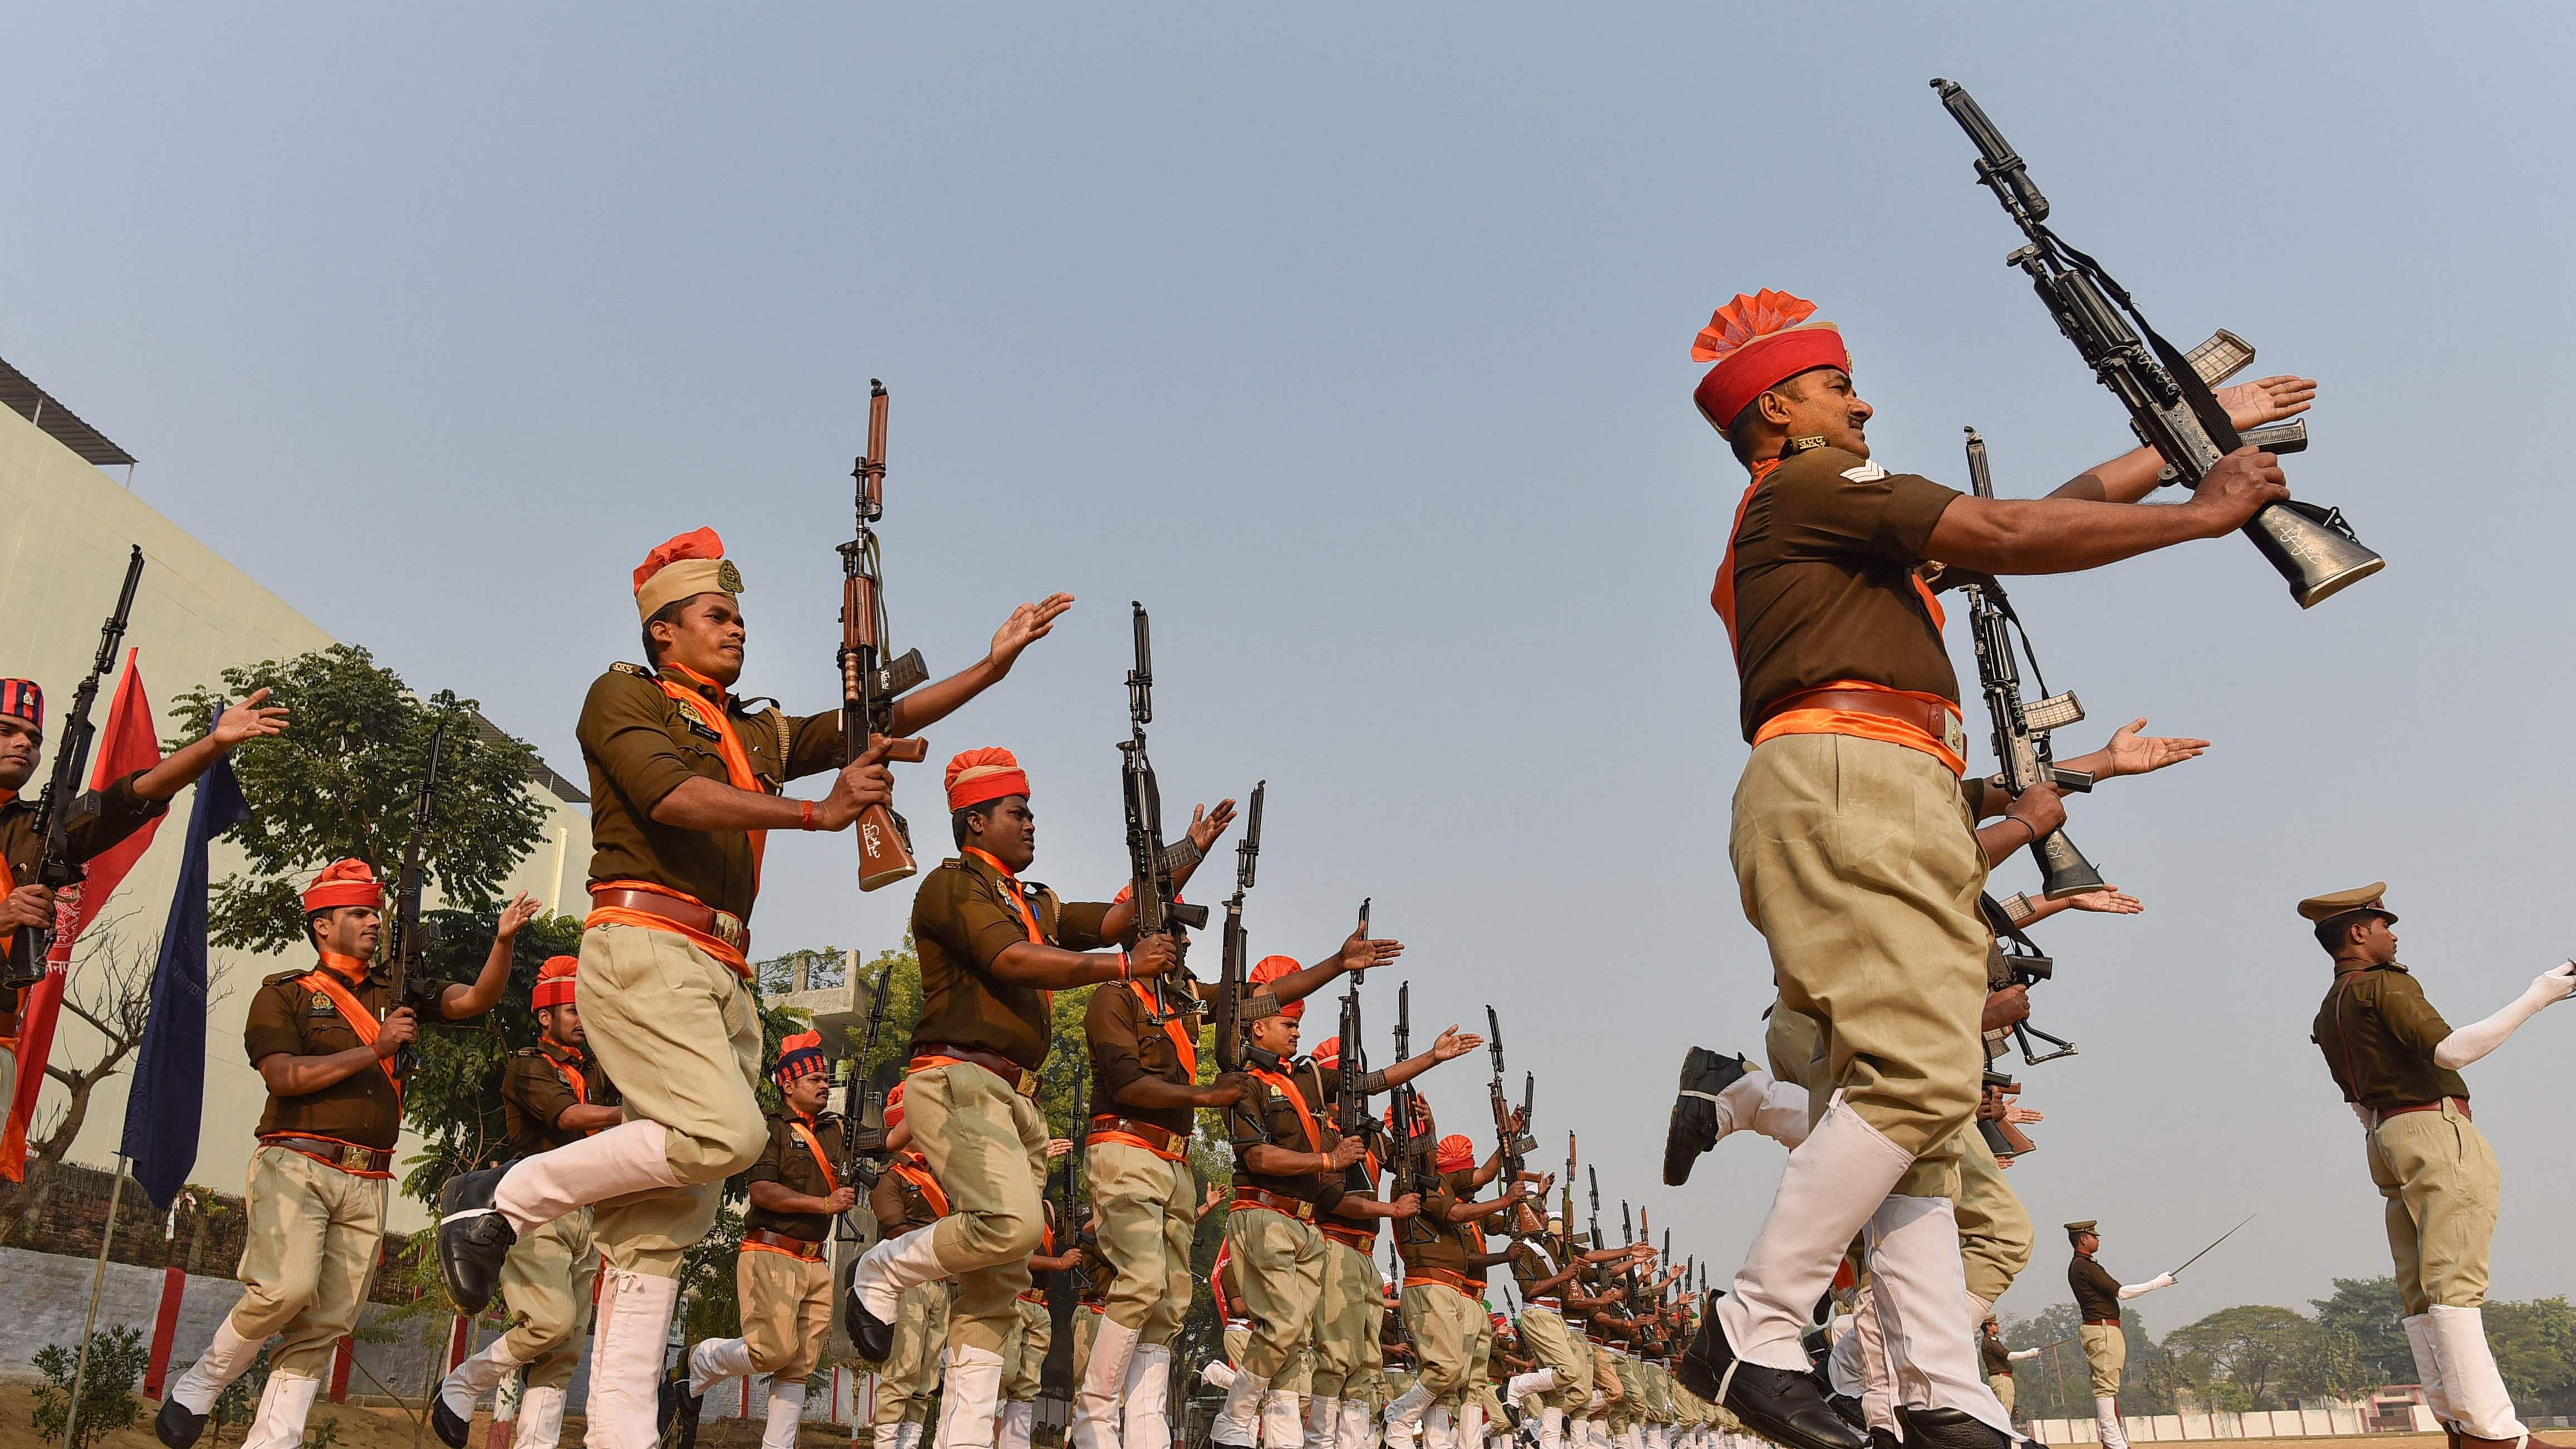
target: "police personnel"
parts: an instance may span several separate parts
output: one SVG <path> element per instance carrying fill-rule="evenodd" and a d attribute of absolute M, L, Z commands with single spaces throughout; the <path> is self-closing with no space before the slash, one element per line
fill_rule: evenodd
<path fill-rule="evenodd" d="M 301 895 L 308 938 L 319 959 L 313 968 L 268 976 L 245 1011 L 244 1050 L 269 1091 L 247 1177 L 245 1246 L 237 1275 L 247 1288 L 205 1352 L 172 1388 L 156 1420 L 156 1433 L 170 1449 L 187 1449 L 198 1437 L 214 1401 L 253 1361 L 270 1335 L 282 1335 L 245 1449 L 289 1449 L 297 1444 L 335 1343 L 354 1328 L 379 1253 L 393 1153 L 401 1127 L 403 1055 L 418 1030 L 412 1008 L 398 1001 L 388 972 L 373 960 L 382 934 L 382 887 L 365 861 L 346 859 L 327 865 Z M 438 1011 L 445 1020 L 466 1019 L 490 1008 L 506 987 L 515 933 L 538 909 L 524 894 L 504 907 L 492 948 L 474 983 L 438 986 Z"/>
<path fill-rule="evenodd" d="M 2009 1412 L 2015 1408 L 2016 1391 L 2013 1364 L 2036 1357 L 2042 1349 L 2009 1350 L 2003 1340 L 1998 1320 L 1990 1314 L 1982 1320 L 1979 1347 L 1988 1383 Z"/>
<path fill-rule="evenodd" d="M 2125 1449 L 2126 1441 L 2116 1399 L 2122 1380 L 2127 1352 L 2120 1303 L 2172 1285 L 2176 1278 L 2169 1272 L 2134 1285 L 2123 1285 L 2094 1259 L 2100 1242 L 2095 1219 L 2064 1224 L 2074 1251 L 2067 1273 L 2080 1321 L 2079 1336 L 2089 1367 L 2101 1444 L 2108 1449 Z"/>
<path fill-rule="evenodd" d="M 175 751 L 156 765 L 121 776 L 64 804 L 70 864 L 85 864 L 161 817 L 172 798 L 243 741 L 282 733 L 290 714 L 285 708 L 263 705 L 271 692 L 263 688 L 221 711 L 207 736 Z M 45 726 L 43 691 L 31 678 L 0 679 L 0 953 L 9 949 L 20 926 L 51 928 L 57 923 L 53 890 L 33 880 L 45 844 L 36 829 L 37 802 L 23 793 L 42 764 Z M 0 1115 L 5 1115 L 16 1091 L 20 990 L 0 986 Z"/>
<path fill-rule="evenodd" d="M 1470 1142 L 1462 1136 L 1435 1137 L 1436 1125 L 1427 1103 L 1417 1102 L 1412 1113 L 1417 1129 L 1415 1151 L 1431 1151 L 1438 1187 L 1423 1203 L 1417 1224 L 1395 1231 L 1404 1267 L 1402 1310 L 1406 1334 L 1415 1351 L 1418 1376 L 1413 1386 L 1387 1406 L 1383 1416 L 1389 1449 L 1414 1449 L 1417 1436 L 1427 1432 L 1433 1449 L 1446 1449 L 1453 1439 L 1479 1349 L 1492 1331 L 1481 1302 L 1482 1270 L 1469 1265 L 1483 1256 L 1482 1220 L 1508 1211 L 1530 1191 L 1527 1181 L 1509 1183 L 1497 1198 L 1479 1203 L 1472 1196 L 1477 1167 Z"/>
<path fill-rule="evenodd" d="M 1821 1018 L 1830 1050 L 1824 1074 L 1840 1095 L 1792 1158 L 1768 1217 L 1680 1366 L 1685 1383 L 1794 1449 L 1860 1449 L 1864 1436 L 1829 1408 L 1801 1348 L 1808 1316 L 1849 1245 L 1868 1228 L 1882 1291 L 1909 1326 L 1905 1414 L 1922 1433 L 1967 1446 L 2008 1442 L 2009 1419 L 1982 1380 L 1967 1314 L 1953 1207 L 1958 1139 L 1980 1099 L 1980 1021 L 1989 933 L 1975 906 L 1988 866 L 1972 822 L 2003 807 L 2017 841 L 2045 836 L 2063 817 L 2054 791 L 2039 788 L 2007 804 L 1965 773 L 1957 682 L 1919 569 L 1929 560 L 1993 574 L 2075 571 L 2238 528 L 2257 508 L 2288 494 L 2275 460 L 2248 447 L 2220 462 L 2187 501 L 2171 507 L 2124 506 L 2152 489 L 2160 460 L 2145 448 L 2096 468 L 2049 500 L 1986 500 L 1874 465 L 1840 335 L 1803 300 L 1770 291 L 1730 302 L 1702 333 L 1695 355 L 1715 362 L 1694 397 L 1751 475 L 1710 597 L 1729 634 L 1742 683 L 1742 731 L 1753 748 L 1735 798 L 1730 850 L 1748 919 L 1765 933 L 1783 1003 Z"/>
<path fill-rule="evenodd" d="M 454 1177 L 441 1191 L 441 1273 L 459 1310 L 478 1313 L 489 1300 L 511 1242 L 572 1208 L 595 1203 L 595 1235 L 606 1259 L 590 1372 L 589 1435 L 598 1449 L 649 1449 L 656 1437 L 656 1390 L 682 1255 L 714 1224 L 722 1181 L 756 1162 L 772 1137 L 755 1091 L 765 1063 L 750 979 L 748 923 L 771 830 L 846 830 L 866 807 L 891 802 L 891 778 L 875 745 L 843 768 L 838 711 L 794 718 L 736 694 L 745 656 L 744 581 L 713 530 L 702 528 L 656 546 L 633 574 L 646 665 L 617 664 L 592 684 L 575 731 L 589 772 L 594 849 L 579 978 L 591 1044 L 625 1093 L 626 1122 L 578 1142 L 496 1169 Z M 1000 679 L 1071 601 L 1062 595 L 1014 610 L 977 666 L 894 700 L 891 726 L 899 735 L 923 728 Z M 787 780 L 838 771 L 821 801 L 781 798 Z"/>
<path fill-rule="evenodd" d="M 1539 1367 L 1514 1380 L 1506 1397 L 1517 1403 L 1525 1394 L 1540 1396 L 1538 1438 L 1541 1449 L 1562 1449 L 1569 1419 L 1577 1426 L 1573 1437 L 1578 1444 L 1588 1441 L 1588 1409 L 1593 1385 L 1590 1350 L 1581 1335 L 1566 1322 L 1566 1294 L 1578 1286 L 1579 1269 L 1635 1255 L 1637 1248 L 1576 1251 L 1561 1219 L 1547 1219 L 1542 1228 L 1536 1207 L 1524 1201 L 1513 1209 L 1523 1233 L 1512 1249 L 1511 1263 L 1523 1305 L 1516 1328 L 1522 1346 Z"/>
<path fill-rule="evenodd" d="M 2501 1182 L 2497 1159 L 2473 1121 L 2461 1069 L 2487 1056 L 2536 1013 L 2576 992 L 2576 962 L 2545 971 L 2514 999 L 2485 1019 L 2454 1030 L 2426 998 L 2422 986 L 2397 959 L 2396 915 L 2383 905 L 2384 882 L 2306 899 L 2297 907 L 2334 963 L 2335 981 L 2316 1016 L 2312 1035 L 2336 1084 L 2365 1129 L 2368 1168 L 2385 1201 L 2385 1221 L 2408 1338 L 2431 1410 L 2461 1445 L 2545 1443 L 2521 1424 L 2496 1366 L 2481 1323 Z"/>
<path fill-rule="evenodd" d="M 559 1437 L 566 1390 L 580 1357 L 582 1332 L 588 1327 L 598 1263 L 589 1208 L 572 1209 L 511 1247 L 501 1275 L 501 1295 L 513 1326 L 448 1375 L 432 1405 L 432 1426 L 450 1449 L 464 1449 L 477 1401 L 516 1370 L 525 1371 L 513 1442 L 519 1449 L 551 1449 Z M 575 997 L 578 958 L 566 954 L 543 962 L 530 1002 L 540 1028 L 539 1044 L 511 1054 L 501 1085 L 505 1131 L 504 1158 L 525 1156 L 571 1142 L 621 1121 L 612 1082 L 588 1055 Z"/>
<path fill-rule="evenodd" d="M 873 1449 L 918 1449 L 931 1395 L 937 1390 L 953 1292 L 946 1280 L 935 1279 L 912 1285 L 900 1295 L 886 1352 L 880 1355 L 872 1412 Z M 871 1191 L 871 1209 L 882 1237 L 892 1238 L 930 1226 L 947 1213 L 948 1203 L 921 1152 L 894 1140 L 905 1121 L 904 1084 L 898 1083 L 889 1093 L 883 1114 L 892 1157 Z"/>
<path fill-rule="evenodd" d="M 1017 1297 L 1030 1286 L 1026 1259 L 1040 1247 L 1046 1125 L 1033 1100 L 1051 1043 L 1052 992 L 1100 983 L 1152 979 L 1175 960 L 1172 938 L 1158 932 L 1123 954 L 1111 948 L 1133 933 L 1133 902 L 1074 904 L 1019 876 L 1036 858 L 1027 776 L 1007 749 L 977 749 L 952 758 L 945 776 L 958 855 L 924 874 L 911 919 L 925 993 L 906 1076 L 910 1121 L 952 1209 L 937 1225 L 878 1243 L 852 1273 L 848 1323 L 862 1356 L 882 1356 L 902 1290 L 936 1278 L 955 1277 L 959 1286 L 950 1325 L 942 1442 L 960 1449 L 990 1446 L 1004 1364 L 999 1353 L 1017 1320 Z M 1231 801 L 1194 813 L 1189 838 L 1202 855 L 1232 817 Z M 1178 885 L 1197 863 L 1184 859 L 1171 872 Z"/>

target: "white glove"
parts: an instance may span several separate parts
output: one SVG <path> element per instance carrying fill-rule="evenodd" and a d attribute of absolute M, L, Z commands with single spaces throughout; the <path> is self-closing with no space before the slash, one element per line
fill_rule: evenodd
<path fill-rule="evenodd" d="M 2516 998 L 2488 1018 L 2451 1032 L 2434 1050 L 2434 1065 L 2454 1071 L 2476 1062 L 2502 1044 L 2521 1025 L 2544 1008 L 2576 993 L 2576 961 L 2569 961 L 2541 974 Z"/>

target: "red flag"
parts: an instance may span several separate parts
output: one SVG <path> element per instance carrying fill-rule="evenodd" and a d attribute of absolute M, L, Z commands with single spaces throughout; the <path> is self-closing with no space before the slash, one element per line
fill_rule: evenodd
<path fill-rule="evenodd" d="M 21 995 L 16 1092 L 0 1131 L 0 1176 L 22 1181 L 30 1126 L 41 1089 L 62 1002 L 65 974 L 73 945 L 151 842 L 160 821 L 156 818 L 125 840 L 88 863 L 85 881 L 57 893 L 56 932 L 48 958 L 46 977 Z M 100 789 L 123 776 L 161 763 L 157 733 L 139 673 L 139 649 L 132 649 L 114 696 L 107 721 L 93 749 L 90 789 Z"/>

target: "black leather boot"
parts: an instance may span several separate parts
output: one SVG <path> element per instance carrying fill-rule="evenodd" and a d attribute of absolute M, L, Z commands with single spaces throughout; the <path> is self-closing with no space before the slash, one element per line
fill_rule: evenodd
<path fill-rule="evenodd" d="M 507 1166 L 455 1175 L 442 1185 L 439 1197 L 441 1219 L 437 1231 L 437 1250 L 443 1282 L 458 1312 L 471 1316 L 481 1313 L 495 1297 L 504 1261 L 517 1236 L 505 1218 L 492 1206 L 495 1192 Z"/>
<path fill-rule="evenodd" d="M 1712 1293 L 1704 1304 L 1699 1329 L 1674 1371 L 1692 1393 L 1728 1409 L 1755 1431 L 1791 1449 L 1869 1449 L 1869 1438 L 1841 1417 L 1809 1374 L 1739 1361 L 1727 1341 L 1714 1308 L 1723 1295 Z"/>

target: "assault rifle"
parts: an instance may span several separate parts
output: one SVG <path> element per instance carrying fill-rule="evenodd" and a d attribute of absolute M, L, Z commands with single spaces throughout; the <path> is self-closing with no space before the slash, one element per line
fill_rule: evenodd
<path fill-rule="evenodd" d="M 1361 1136 L 1364 1146 L 1376 1130 L 1376 1122 L 1369 1112 L 1362 1087 L 1366 1073 L 1363 1046 L 1362 1016 L 1358 990 L 1358 972 L 1354 975 L 1340 1002 L 1339 1033 L 1339 1055 L 1336 1070 L 1336 1099 L 1340 1128 L 1347 1135 Z"/>
<path fill-rule="evenodd" d="M 1980 910 L 1994 936 L 1995 950 L 1989 957 L 1989 993 L 2015 985 L 2026 987 L 2053 979 L 2053 958 L 2042 953 L 1992 896 L 1980 894 Z M 2026 1021 L 1985 1034 L 1985 1051 L 1989 1064 L 2003 1056 L 2008 1040 L 2019 1047 L 2026 1066 L 2077 1054 L 2075 1043 L 2030 1026 Z M 2055 1048 L 2047 1053 L 2037 1053 L 2030 1042 L 2033 1036 Z"/>
<path fill-rule="evenodd" d="M 881 518 L 889 401 L 883 382 L 872 378 L 866 450 L 855 462 L 856 522 L 853 539 L 837 546 L 843 563 L 842 642 L 835 659 L 843 684 L 841 764 L 845 767 L 869 748 L 874 738 L 893 736 L 892 709 L 895 697 L 927 681 L 927 668 L 917 648 L 889 662 L 883 658 L 887 630 L 878 544 L 872 525 Z M 906 822 L 887 805 L 870 805 L 856 819 L 860 890 L 869 892 L 917 873 Z M 884 758 L 915 764 L 927 758 L 927 740 L 888 738 Z"/>
<path fill-rule="evenodd" d="M 2083 708 L 2072 691 L 2024 702 L 2012 645 L 2012 630 L 2021 629 L 2022 644 L 2043 692 L 2047 689 L 2020 621 L 2001 585 L 1988 575 L 1969 575 L 1962 589 L 1968 599 L 1976 659 L 2005 792 L 2014 797 L 2048 782 L 2062 791 L 2089 792 L 2095 780 L 2090 773 L 2055 766 L 2051 754 L 2050 732 L 2083 719 Z M 2029 848 L 2042 873 L 2046 898 L 2056 900 L 2100 889 L 2106 884 L 2061 827 L 2031 841 Z M 1972 426 L 1966 429 L 1967 466 L 1976 497 L 1994 498 L 1984 441 Z"/>
<path fill-rule="evenodd" d="M 1152 721 L 1150 635 L 1149 616 L 1140 601 L 1132 603 L 1135 664 L 1127 676 L 1132 738 L 1120 744 L 1136 940 L 1159 932 L 1171 936 L 1175 955 L 1171 969 L 1152 978 L 1153 1009 L 1149 1018 L 1154 1026 L 1195 1015 L 1201 1008 L 1185 966 L 1188 929 L 1203 928 L 1210 918 L 1206 907 L 1180 903 L 1163 845 L 1159 790 L 1147 752 L 1145 725 Z"/>
<path fill-rule="evenodd" d="M 2000 1162 L 2036 1150 L 2037 1144 L 2014 1124 L 1999 1118 L 1988 1118 L 1981 1111 L 1976 1119 L 1977 1128 L 1987 1147 Z M 2021 1091 L 2021 1084 L 2005 1073 L 1999 1072 L 1988 1066 L 1982 1074 L 1982 1088 L 2011 1094 Z"/>
<path fill-rule="evenodd" d="M 423 855 L 438 785 L 447 719 L 443 714 L 433 729 L 425 770 L 416 794 L 412 826 L 398 880 L 388 983 L 399 1006 L 414 1009 L 416 1021 L 423 1025 L 442 1019 L 440 1007 L 445 984 L 427 975 L 425 955 L 435 931 L 421 923 L 421 904 L 425 881 Z M 408 1043 L 395 1054 L 394 1069 L 398 1076 L 417 1066 L 417 1051 Z"/>
<path fill-rule="evenodd" d="M 71 858 L 70 828 L 76 814 L 96 807 L 82 802 L 80 779 L 87 769 L 95 734 L 90 718 L 103 679 L 113 667 L 127 627 L 145 558 L 138 545 L 132 547 L 116 605 L 106 620 L 92 669 L 76 690 L 61 733 L 53 769 L 34 813 L 33 834 L 42 843 L 33 870 L 16 884 L 41 886 L 58 891 L 85 878 L 85 867 Z M 55 932 L 50 925 L 18 927 L 10 943 L 5 971 L 0 973 L 0 990 L 20 990 L 43 980 Z"/>
<path fill-rule="evenodd" d="M 1574 1191 L 1577 1163 L 1577 1134 L 1570 1129 L 1568 1135 L 1568 1149 L 1565 1174 L 1561 1191 L 1559 1220 L 1564 1226 L 1569 1245 L 1572 1237 Z"/>
<path fill-rule="evenodd" d="M 2166 462 L 2164 480 L 2195 488 L 2222 457 L 2246 443 L 2286 453 L 2305 446 L 2303 423 L 2240 437 L 2210 388 L 2252 359 L 2253 349 L 2223 330 L 2189 355 L 2172 345 L 2146 321 L 2128 294 L 2094 259 L 2068 245 L 2046 223 L 2050 203 L 2027 176 L 2024 163 L 1964 89 L 1938 77 L 1930 83 L 1980 153 L 1975 172 L 2028 240 L 2005 259 L 2026 273 L 2064 335 L 2129 412 L 2134 432 Z M 2293 500 L 2267 503 L 2242 529 L 2286 581 L 2300 607 L 2309 607 L 2384 567 L 2384 558 L 2361 544 L 2338 510 Z"/>
<path fill-rule="evenodd" d="M 1600 1195 L 1596 1165 L 1586 1165 L 1589 1183 L 1589 1207 L 1590 1211 L 1589 1234 L 1592 1247 L 1596 1251 L 1602 1249 L 1604 1245 L 1600 1222 Z"/>
<path fill-rule="evenodd" d="M 1493 1076 L 1489 1085 L 1489 1096 L 1501 1154 L 1506 1188 L 1519 1181 L 1529 1155 L 1536 1152 L 1537 1144 L 1528 1131 L 1529 1103 L 1534 1097 L 1534 1074 L 1529 1079 L 1525 1093 L 1525 1104 L 1517 1120 L 1507 1094 L 1505 1056 L 1497 1013 L 1489 1004 L 1486 1008 L 1489 1027 L 1488 1045 L 1493 1068 Z"/>
<path fill-rule="evenodd" d="M 1439 1189 L 1436 1175 L 1426 1170 L 1424 1161 L 1429 1144 L 1420 1140 L 1424 1127 L 1419 1120 L 1420 1104 L 1414 1089 L 1408 1084 L 1393 1088 L 1391 1111 L 1394 1142 L 1392 1153 L 1394 1173 L 1391 1198 L 1417 1192 L 1426 1199 Z M 1409 981 L 1399 986 L 1394 1060 L 1401 1062 L 1409 1056 Z M 1407 1241 L 1419 1242 L 1427 1229 L 1420 1215 L 1405 1220 L 1403 1231 L 1408 1234 Z"/>
<path fill-rule="evenodd" d="M 872 990 L 860 1051 L 846 1060 L 843 1103 L 845 1160 L 850 1164 L 853 1180 L 860 1186 L 872 1189 L 882 1174 L 886 1157 L 882 1099 L 868 1079 L 869 1063 L 881 1036 L 894 968 L 890 961 L 880 974 Z M 841 1221 L 841 1235 L 854 1242 L 859 1235 L 846 1214 Z"/>
<path fill-rule="evenodd" d="M 1213 1016 L 1213 1029 L 1216 1059 L 1220 1072 L 1241 1071 L 1250 1021 L 1257 1015 L 1274 1014 L 1275 999 L 1269 1011 L 1255 1011 L 1248 990 L 1248 937 L 1241 920 L 1245 895 L 1254 882 L 1267 781 L 1260 781 L 1251 795 L 1245 836 L 1238 844 L 1236 890 L 1227 902 L 1222 945 L 1222 963 Z"/>

